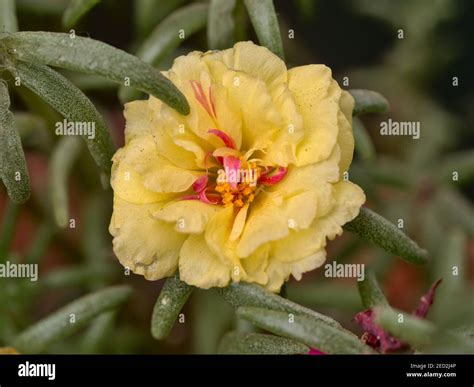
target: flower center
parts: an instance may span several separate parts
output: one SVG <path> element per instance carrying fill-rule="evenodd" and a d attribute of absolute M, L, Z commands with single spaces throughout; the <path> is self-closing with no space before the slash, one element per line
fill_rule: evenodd
<path fill-rule="evenodd" d="M 256 195 L 258 178 L 261 176 L 261 168 L 256 165 L 256 162 L 252 162 L 242 161 L 242 166 L 238 171 L 221 169 L 220 168 L 215 189 L 221 196 L 221 202 L 225 205 L 233 205 L 238 208 L 242 207 L 246 204 L 252 203 Z"/>
<path fill-rule="evenodd" d="M 194 193 L 183 197 L 182 200 L 198 200 L 210 204 L 219 204 L 227 206 L 232 206 L 237 209 L 246 208 L 253 202 L 258 192 L 265 186 L 271 186 L 280 182 L 285 176 L 288 168 L 277 166 L 268 166 L 260 165 L 260 160 L 256 159 L 248 160 L 254 151 L 250 151 L 243 155 L 238 151 L 234 139 L 220 129 L 212 128 L 207 133 L 217 136 L 222 142 L 224 146 L 216 149 L 205 156 L 204 164 L 206 168 L 206 173 L 196 180 L 192 187 Z M 190 81 L 197 101 L 218 127 L 217 116 L 213 95 L 210 86 L 207 97 L 199 81 Z"/>

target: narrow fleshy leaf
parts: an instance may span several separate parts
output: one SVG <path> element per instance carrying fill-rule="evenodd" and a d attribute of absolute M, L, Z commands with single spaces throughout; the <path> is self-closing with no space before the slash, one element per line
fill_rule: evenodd
<path fill-rule="evenodd" d="M 258 38 L 261 45 L 266 47 L 281 58 L 284 59 L 284 52 L 278 22 L 273 2 L 273 0 L 244 0 L 245 5 Z"/>
<path fill-rule="evenodd" d="M 28 328 L 17 337 L 12 344 L 21 353 L 41 353 L 54 341 L 61 340 L 78 331 L 89 322 L 102 313 L 109 311 L 116 308 L 127 300 L 130 296 L 132 291 L 130 287 L 126 286 L 113 286 L 82 297 L 65 306 Z"/>
<path fill-rule="evenodd" d="M 208 11 L 208 5 L 204 3 L 194 3 L 178 9 L 165 18 L 151 33 L 142 44 L 136 53 L 137 57 L 148 63 L 153 64 L 155 67 L 186 39 L 206 26 L 207 15 Z M 131 82 L 130 86 L 121 86 L 119 93 L 120 99 L 125 102 L 135 99 L 139 97 L 139 93 L 137 94 L 134 86 Z"/>
<path fill-rule="evenodd" d="M 0 33 L 6 32 L 11 33 L 18 31 L 18 25 L 16 13 L 15 0 L 2 0 L 0 3 Z"/>
<path fill-rule="evenodd" d="M 388 302 L 385 297 L 380 287 L 373 271 L 369 269 L 365 273 L 365 277 L 363 281 L 358 282 L 358 286 L 361 299 L 363 304 L 365 308 L 373 308 L 376 306 L 388 306 Z"/>
<path fill-rule="evenodd" d="M 134 0 L 133 2 L 134 8 L 133 13 L 136 32 L 137 36 L 141 40 L 151 32 L 153 28 L 157 25 L 174 10 L 188 1 L 186 0 Z"/>
<path fill-rule="evenodd" d="M 67 29 L 72 27 L 85 15 L 95 6 L 101 1 L 99 0 L 70 0 L 69 4 L 63 14 L 62 21 L 63 26 Z"/>
<path fill-rule="evenodd" d="M 52 154 L 50 162 L 49 170 L 50 192 L 55 223 L 62 228 L 67 226 L 69 221 L 68 188 L 68 178 L 71 173 L 73 165 L 81 150 L 81 143 L 79 138 L 75 137 L 63 137 L 57 144 Z"/>
<path fill-rule="evenodd" d="M 469 308 L 469 298 L 471 301 L 471 309 L 474 313 L 472 298 L 474 296 L 470 293 L 467 280 L 469 271 L 467 267 L 466 246 L 467 238 L 464 232 L 460 228 L 455 228 L 443 233 L 438 255 L 434 264 L 434 268 L 433 278 L 442 278 L 443 282 L 436 293 L 436 301 L 433 306 L 432 317 L 440 324 L 455 318 L 459 308 L 464 305 Z M 452 302 L 456 299 L 456 303 Z"/>
<path fill-rule="evenodd" d="M 143 43 L 137 52 L 137 56 L 144 61 L 155 65 L 161 62 L 167 54 L 177 47 L 186 39 L 196 32 L 205 27 L 207 19 L 208 5 L 204 3 L 194 3 L 176 10 L 167 17 L 155 28 L 147 39 Z M 180 33 L 184 33 L 184 39 L 182 34 Z"/>
<path fill-rule="evenodd" d="M 109 335 L 112 331 L 117 313 L 114 309 L 113 311 L 106 312 L 101 314 L 92 321 L 81 340 L 81 352 L 87 354 L 100 353 L 101 348 L 105 345 Z"/>
<path fill-rule="evenodd" d="M 102 280 L 110 280 L 114 273 L 114 267 L 109 264 L 102 263 L 102 264 L 91 265 L 89 264 L 75 265 L 71 267 L 67 267 L 54 270 L 43 277 L 38 283 L 38 287 L 46 290 L 55 289 L 66 287 L 79 287 Z"/>
<path fill-rule="evenodd" d="M 235 23 L 233 15 L 236 3 L 236 0 L 211 0 L 209 8 L 207 29 L 208 45 L 208 49 L 223 49 L 231 47 L 234 41 L 234 35 Z"/>
<path fill-rule="evenodd" d="M 41 151 L 46 153 L 50 151 L 52 143 L 52 137 L 44 118 L 35 114 L 27 112 L 15 112 L 14 115 L 15 125 L 18 132 L 19 132 L 24 149 L 32 148 L 32 149 Z"/>
<path fill-rule="evenodd" d="M 436 333 L 436 329 L 434 325 L 428 321 L 419 319 L 401 311 L 388 307 L 378 307 L 374 310 L 375 314 L 375 322 L 385 330 L 417 350 L 421 350 L 428 346 L 432 342 L 433 338 Z"/>
<path fill-rule="evenodd" d="M 158 70 L 134 56 L 100 41 L 68 34 L 48 32 L 18 32 L 2 39 L 1 44 L 7 47 L 9 54 L 14 58 L 25 62 L 46 64 L 84 73 L 100 75 L 119 83 L 124 84 L 129 81 L 130 86 L 155 96 L 182 114 L 189 114 L 189 106 L 183 94 L 166 78 Z"/>
<path fill-rule="evenodd" d="M 246 319 L 261 328 L 272 333 L 303 343 L 312 348 L 317 348 L 325 353 L 332 354 L 364 354 L 375 353 L 370 347 L 361 342 L 357 336 L 348 331 L 342 331 L 327 324 L 322 323 L 303 315 L 298 315 L 290 316 L 284 312 L 252 307 L 241 307 L 237 309 L 237 315 L 242 318 Z"/>
<path fill-rule="evenodd" d="M 426 250 L 422 249 L 412 240 L 398 228 L 380 215 L 364 207 L 362 207 L 358 216 L 352 221 L 343 226 L 345 230 L 353 232 L 386 250 L 396 255 L 410 263 L 419 264 L 423 264 L 427 262 L 428 258 L 428 254 Z"/>
<path fill-rule="evenodd" d="M 63 115 L 68 122 L 84 125 L 86 128 L 90 126 L 94 129 L 91 136 L 88 128 L 82 136 L 86 142 L 90 152 L 96 163 L 104 173 L 110 174 L 111 162 L 115 149 L 111 136 L 102 117 L 88 98 L 75 86 L 60 74 L 46 66 L 27 63 L 18 62 L 16 66 L 16 75 L 20 77 L 22 84 L 42 98 L 47 102 L 56 110 Z"/>
<path fill-rule="evenodd" d="M 158 340 L 161 340 L 166 338 L 170 332 L 183 306 L 192 292 L 193 288 L 180 280 L 178 276 L 175 276 L 167 279 L 159 296 L 154 307 L 151 324 L 151 332 L 153 337 Z"/>
<path fill-rule="evenodd" d="M 353 132 L 355 143 L 355 152 L 359 155 L 361 159 L 366 160 L 373 160 L 375 157 L 375 149 L 371 138 L 361 120 L 354 116 L 353 121 Z"/>
<path fill-rule="evenodd" d="M 67 2 L 60 0 L 47 0 L 43 1 L 31 0 L 17 0 L 17 5 L 19 12 L 23 12 L 28 13 L 39 16 L 44 16 L 55 17 L 59 18 L 67 7 Z"/>
<path fill-rule="evenodd" d="M 19 133 L 15 128 L 14 116 L 9 109 L 10 105 L 10 101 L 7 87 L 5 82 L 0 81 L 0 176 L 12 201 L 19 203 L 26 201 L 29 197 L 30 193 L 29 175 Z"/>
<path fill-rule="evenodd" d="M 469 151 L 461 152 L 445 157 L 440 164 L 439 168 L 435 168 L 432 173 L 435 179 L 440 182 L 451 185 L 454 183 L 462 184 L 471 182 L 474 178 L 474 151 Z"/>
<path fill-rule="evenodd" d="M 313 320 L 327 324 L 337 329 L 343 329 L 337 321 L 329 317 L 295 303 L 268 291 L 257 285 L 246 283 L 234 283 L 227 287 L 218 289 L 221 295 L 236 309 L 243 306 L 255 307 L 271 309 L 287 313 L 304 315 Z"/>
<path fill-rule="evenodd" d="M 357 287 L 352 281 L 347 284 L 333 283 L 328 281 L 327 283 L 323 282 L 317 283 L 312 282 L 306 283 L 288 283 L 286 297 L 290 300 L 303 305 L 313 308 L 329 308 L 352 312 L 360 311 L 362 308 L 360 297 L 357 293 Z"/>
<path fill-rule="evenodd" d="M 353 112 L 354 116 L 362 115 L 370 113 L 386 113 L 389 109 L 389 104 L 385 97 L 384 97 L 379 93 L 374 91 L 361 89 L 350 89 L 349 91 L 355 100 L 355 104 Z"/>
<path fill-rule="evenodd" d="M 474 237 L 474 209 L 469 200 L 458 191 L 452 188 L 445 187 L 444 189 L 439 189 L 434 200 L 434 211 L 440 219 L 443 219 L 443 223 L 449 224 L 452 227 L 462 227 L 464 231 L 466 231 L 469 236 Z"/>
<path fill-rule="evenodd" d="M 266 334 L 242 332 L 234 332 L 236 331 L 225 334 L 220 343 L 219 348 L 219 353 L 228 354 L 244 354 L 248 355 L 253 354 L 281 355 L 302 354 L 307 354 L 310 349 L 309 347 L 293 340 L 277 336 Z"/>
<path fill-rule="evenodd" d="M 26 252 L 25 257 L 25 262 L 30 264 L 34 263 L 37 264 L 43 255 L 52 239 L 57 229 L 52 223 L 49 219 L 40 224 L 33 239 L 30 243 Z"/>

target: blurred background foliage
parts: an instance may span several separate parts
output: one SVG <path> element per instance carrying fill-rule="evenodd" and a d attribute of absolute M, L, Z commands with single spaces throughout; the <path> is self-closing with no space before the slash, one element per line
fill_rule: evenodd
<path fill-rule="evenodd" d="M 367 115 L 355 121 L 356 153 L 349 177 L 364 188 L 368 198 L 367 205 L 394 223 L 404 220 L 403 230 L 430 252 L 431 262 L 423 266 L 410 265 L 348 233 L 329 244 L 328 261 L 364 263 L 374 270 L 391 305 L 408 312 L 416 308 L 419 298 L 437 278 L 443 277 L 429 319 L 440 325 L 474 336 L 474 216 L 472 202 L 474 195 L 474 109 L 474 53 L 472 49 L 474 2 L 466 0 L 275 0 L 288 67 L 321 62 L 332 68 L 335 79 L 344 87 L 377 90 L 389 100 L 391 108 L 388 113 Z M 254 332 L 255 328 L 235 314 L 234 310 L 214 291 L 195 291 L 183 310 L 184 322 L 176 324 L 170 336 L 165 341 L 154 341 L 150 334 L 150 320 L 154 304 L 163 282 L 149 282 L 133 274 L 126 276 L 113 253 L 107 228 L 111 213 L 112 191 L 103 189 L 99 173 L 82 142 L 66 144 L 54 135 L 54 123 L 63 119 L 54 110 L 25 88 L 17 88 L 11 95 L 12 108 L 25 150 L 33 194 L 24 205 L 16 205 L 9 201 L 3 187 L 0 193 L 1 232 L 0 237 L 0 260 L 40 264 L 40 280 L 36 283 L 25 280 L 0 280 L 0 344 L 9 344 L 17 334 L 38 320 L 86 293 L 114 284 L 129 284 L 134 290 L 132 297 L 119 311 L 104 314 L 77 334 L 45 349 L 50 353 L 215 353 L 224 334 L 229 331 Z M 164 32 L 171 13 L 194 2 L 183 0 L 105 0 L 98 3 L 73 27 L 79 36 L 89 36 L 145 58 L 142 45 L 153 32 L 162 38 L 160 56 L 148 58 L 158 68 L 167 70 L 175 57 L 193 50 L 207 50 L 206 20 L 195 7 L 188 25 L 193 33 L 183 41 L 167 39 Z M 355 279 L 325 279 L 323 269 L 305 275 L 301 282 L 290 281 L 284 290 L 285 297 L 338 319 L 345 328 L 362 333 L 353 320 L 354 314 L 364 309 L 358 293 Z M 132 97 L 105 79 L 63 71 L 65 75 L 89 97 L 106 119 L 117 147 L 123 144 L 122 100 Z M 65 14 L 68 0 L 17 0 L 19 30 L 68 32 L 75 21 Z M 74 219 L 75 227 L 58 228 L 51 199 L 57 192 L 54 175 L 58 173 L 68 180 L 69 219 Z M 379 124 L 389 118 L 399 121 L 420 121 L 422 138 L 380 136 Z M 244 6 L 237 0 L 234 31 L 236 40 L 256 39 Z M 459 266 L 459 276 L 452 276 L 452 266 Z M 459 180 L 453 181 L 453 171 L 459 172 Z M 453 77 L 457 77 L 459 86 L 453 86 Z"/>

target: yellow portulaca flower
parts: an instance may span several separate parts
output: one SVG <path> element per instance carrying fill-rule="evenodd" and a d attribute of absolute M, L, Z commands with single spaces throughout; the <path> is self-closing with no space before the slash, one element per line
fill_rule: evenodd
<path fill-rule="evenodd" d="M 181 280 L 201 288 L 224 287 L 234 280 L 256 283 L 276 292 L 292 274 L 298 281 L 303 273 L 317 268 L 324 263 L 326 241 L 342 233 L 342 225 L 356 217 L 365 199 L 363 191 L 356 185 L 342 179 L 352 160 L 354 144 L 352 126 L 353 98 L 332 79 L 330 68 L 322 65 L 308 65 L 287 70 L 285 63 L 267 49 L 248 42 L 239 42 L 231 49 L 204 53 L 194 52 L 176 59 L 172 68 L 165 74 L 187 97 L 192 110 L 188 116 L 181 115 L 155 98 L 128 103 L 125 108 L 125 146 L 114 155 L 111 184 L 114 190 L 114 210 L 110 225 L 115 253 L 123 265 L 150 280 L 157 280 L 174 274 L 178 269 Z"/>

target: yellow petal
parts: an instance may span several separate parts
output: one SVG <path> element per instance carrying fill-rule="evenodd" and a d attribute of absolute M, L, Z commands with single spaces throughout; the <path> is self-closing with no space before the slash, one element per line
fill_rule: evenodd
<path fill-rule="evenodd" d="M 282 84 L 272 92 L 272 96 L 274 105 L 280 113 L 283 121 L 273 136 L 273 142 L 265 149 L 265 153 L 262 158 L 264 162 L 269 165 L 277 165 L 287 167 L 290 163 L 295 164 L 297 161 L 296 152 L 297 146 L 304 136 L 303 119 L 299 113 L 291 93 L 286 84 Z"/>
<path fill-rule="evenodd" d="M 124 109 L 124 114 L 126 122 L 125 129 L 125 141 L 126 143 L 135 138 L 143 136 L 152 135 L 155 129 L 152 123 L 153 117 L 149 113 L 148 101 L 144 100 L 139 100 L 126 103 Z"/>
<path fill-rule="evenodd" d="M 302 278 L 302 274 L 315 269 L 323 264 L 325 260 L 326 254 L 325 250 L 320 250 L 315 253 L 291 263 L 282 262 L 272 258 L 268 266 L 267 271 L 269 280 L 266 287 L 269 291 L 275 292 L 279 292 L 283 283 L 287 281 L 292 274 L 295 279 L 299 280 Z"/>
<path fill-rule="evenodd" d="M 295 262 L 304 257 L 314 253 L 326 245 L 326 239 L 332 240 L 338 235 L 342 234 L 342 226 L 357 216 L 361 206 L 365 200 L 365 196 L 362 190 L 356 185 L 348 181 L 338 183 L 333 186 L 334 204 L 331 211 L 325 215 L 316 218 L 308 229 L 297 231 L 292 231 L 289 236 L 273 243 L 271 255 L 273 259 L 283 262 Z"/>
<path fill-rule="evenodd" d="M 262 80 L 250 77 L 249 75 L 231 70 L 227 70 L 224 74 L 222 80 L 223 84 L 228 90 L 228 103 L 232 106 L 238 106 L 240 111 L 242 123 L 242 143 L 241 147 L 245 150 L 255 148 L 260 149 L 265 148 L 272 143 L 272 137 L 278 129 L 284 125 L 281 115 L 275 107 L 271 96 L 265 84 Z"/>
<path fill-rule="evenodd" d="M 235 241 L 241 234 L 245 225 L 247 214 L 249 208 L 249 204 L 245 204 L 239 211 L 236 217 L 235 218 L 231 233 L 229 237 L 230 241 Z"/>
<path fill-rule="evenodd" d="M 244 280 L 247 282 L 253 282 L 257 283 L 261 285 L 266 285 L 268 282 L 268 276 L 267 269 L 269 260 L 270 248 L 270 244 L 265 244 L 259 248 L 249 256 L 241 260 L 242 266 L 245 272 L 245 276 Z"/>
<path fill-rule="evenodd" d="M 205 289 L 213 287 L 223 287 L 229 284 L 231 276 L 231 267 L 222 263 L 222 261 L 211 251 L 202 235 L 190 235 L 184 243 L 180 251 L 179 266 L 180 279 L 190 285 L 196 286 Z"/>
<path fill-rule="evenodd" d="M 152 191 L 160 193 L 169 193 L 182 192 L 188 189 L 202 173 L 192 171 L 177 167 L 158 153 L 152 136 L 146 136 L 137 138 L 130 141 L 120 152 L 120 159 L 114 158 L 114 161 L 123 162 L 129 166 L 142 177 L 144 187 Z"/>
<path fill-rule="evenodd" d="M 240 239 L 237 244 L 236 248 L 236 252 L 239 257 L 247 257 L 259 247 L 265 243 L 283 238 L 289 234 L 288 217 L 282 208 L 273 202 L 271 198 L 265 197 L 263 192 L 258 195 L 256 200 L 252 203 L 252 207 L 247 219 L 245 227 Z"/>
<path fill-rule="evenodd" d="M 132 165 L 125 162 L 126 152 L 126 148 L 121 148 L 115 153 L 113 160 L 114 161 L 111 173 L 111 185 L 114 191 L 115 195 L 131 203 L 140 204 L 154 203 L 163 201 L 171 198 L 171 195 L 167 194 L 158 193 L 150 190 L 144 186 L 143 178 L 136 172 Z"/>
<path fill-rule="evenodd" d="M 339 130 L 337 140 L 337 142 L 341 150 L 341 156 L 339 166 L 341 177 L 344 172 L 348 171 L 353 158 L 354 146 L 354 139 L 352 129 L 352 112 L 354 105 L 354 98 L 346 91 L 342 91 L 340 102 L 340 110 L 338 113 L 338 120 Z"/>
<path fill-rule="evenodd" d="M 164 221 L 173 223 L 175 230 L 181 233 L 202 233 L 211 217 L 222 209 L 220 206 L 208 204 L 195 200 L 184 200 L 180 201 L 174 202 L 165 205 L 152 215 L 156 218 Z"/>
<path fill-rule="evenodd" d="M 116 255 L 123 266 L 138 274 L 144 275 L 147 280 L 157 280 L 172 275 L 177 269 L 179 251 L 186 237 L 187 236 L 176 232 L 171 224 L 153 218 L 152 214 L 159 210 L 160 204 L 131 204 L 115 196 L 114 201 L 114 214 L 108 231 L 113 235 L 113 248 Z"/>
<path fill-rule="evenodd" d="M 242 266 L 240 261 L 237 256 L 235 250 L 235 241 L 231 241 L 230 238 L 231 233 L 234 226 L 235 214 L 233 206 L 225 207 L 211 218 L 208 223 L 204 234 L 206 242 L 209 248 L 221 261 L 226 266 L 232 267 L 231 274 L 233 281 L 239 281 L 245 278 L 245 271 Z"/>
<path fill-rule="evenodd" d="M 321 161 L 329 157 L 336 143 L 338 132 L 338 123 L 337 116 L 339 109 L 339 101 L 341 94 L 341 90 L 335 81 L 331 77 L 331 71 L 328 67 L 321 65 L 308 65 L 291 69 L 288 73 L 288 84 L 294 98 L 299 111 L 303 118 L 303 124 L 305 129 L 303 140 L 298 144 L 297 153 L 298 165 L 304 165 Z"/>
<path fill-rule="evenodd" d="M 234 45 L 233 49 L 226 50 L 219 53 L 212 53 L 208 59 L 222 59 L 226 66 L 231 69 L 248 74 L 255 78 L 262 79 L 267 85 L 271 89 L 275 88 L 287 81 L 287 71 L 285 63 L 281 59 L 266 48 L 261 46 L 256 45 L 252 42 L 240 42 Z"/>

